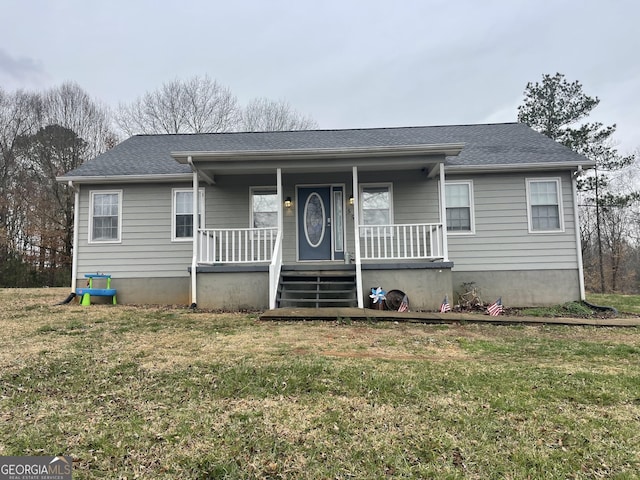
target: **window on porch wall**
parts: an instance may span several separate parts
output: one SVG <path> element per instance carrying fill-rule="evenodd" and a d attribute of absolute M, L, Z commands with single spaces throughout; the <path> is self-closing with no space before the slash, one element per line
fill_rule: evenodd
<path fill-rule="evenodd" d="M 266 228 L 278 226 L 278 211 L 277 192 L 275 188 L 251 188 L 251 228 Z"/>
<path fill-rule="evenodd" d="M 399 251 L 404 249 L 404 242 L 401 248 L 397 243 L 398 239 L 394 229 L 393 209 L 392 200 L 393 196 L 391 183 L 377 184 L 360 184 L 360 225 L 359 232 L 361 239 L 360 245 L 361 257 L 367 259 L 398 258 L 406 254 Z"/>
<path fill-rule="evenodd" d="M 362 225 L 393 225 L 392 194 L 391 184 L 362 184 L 360 190 L 360 206 L 361 214 L 360 216 Z"/>

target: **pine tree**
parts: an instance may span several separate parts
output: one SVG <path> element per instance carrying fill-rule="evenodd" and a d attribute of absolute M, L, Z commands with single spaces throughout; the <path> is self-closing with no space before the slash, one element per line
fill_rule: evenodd
<path fill-rule="evenodd" d="M 600 290 L 604 293 L 605 285 L 602 244 L 602 232 L 603 216 L 610 208 L 626 208 L 639 199 L 640 195 L 637 191 L 625 192 L 615 191 L 611 183 L 611 174 L 632 165 L 635 160 L 635 155 L 622 156 L 612 144 L 612 136 L 616 130 L 616 125 L 605 126 L 600 122 L 589 122 L 579 123 L 587 118 L 600 102 L 599 98 L 586 95 L 579 81 L 568 82 L 563 74 L 558 73 L 554 75 L 544 74 L 541 82 L 527 83 L 524 93 L 524 103 L 518 107 L 518 121 L 527 125 L 594 161 L 596 165 L 592 173 L 579 179 L 578 184 L 583 204 L 595 210 L 595 221 L 600 283 Z M 613 272 L 613 280 L 615 286 L 615 272 Z"/>

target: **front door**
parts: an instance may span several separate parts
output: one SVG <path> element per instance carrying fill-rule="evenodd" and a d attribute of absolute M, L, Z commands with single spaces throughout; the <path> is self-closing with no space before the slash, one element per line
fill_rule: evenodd
<path fill-rule="evenodd" d="M 334 209 L 332 200 L 338 187 L 324 186 L 298 187 L 297 213 L 299 254 L 299 260 L 328 260 L 343 258 L 343 254 L 337 255 L 334 251 L 336 246 L 333 237 L 337 231 L 343 236 L 342 218 L 336 220 L 342 224 L 334 231 L 332 220 Z M 342 238 L 340 238 L 339 245 L 342 251 Z M 339 186 L 340 192 L 340 201 L 342 198 L 342 190 Z M 341 217 L 342 208 L 340 204 L 339 212 Z"/>

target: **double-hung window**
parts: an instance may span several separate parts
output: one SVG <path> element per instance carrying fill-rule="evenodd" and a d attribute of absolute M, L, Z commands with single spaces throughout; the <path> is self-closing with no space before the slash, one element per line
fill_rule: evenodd
<path fill-rule="evenodd" d="M 529 228 L 529 232 L 553 232 L 562 231 L 564 227 L 562 215 L 561 188 L 561 183 L 559 178 L 546 178 L 542 179 L 526 179 Z"/>
<path fill-rule="evenodd" d="M 393 225 L 392 184 L 386 183 L 384 184 L 362 184 L 360 187 L 360 221 L 362 225 L 369 226 L 389 226 Z M 370 230 L 370 233 L 374 235 L 392 235 L 392 229 L 383 227 Z"/>
<path fill-rule="evenodd" d="M 92 191 L 90 194 L 90 214 L 89 243 L 116 243 L 121 241 L 122 191 Z"/>
<path fill-rule="evenodd" d="M 253 187 L 250 189 L 251 203 L 251 228 L 269 228 L 278 226 L 278 200 L 276 188 L 264 187 Z"/>
<path fill-rule="evenodd" d="M 452 233 L 473 233 L 475 227 L 474 223 L 473 194 L 473 185 L 471 181 L 456 181 L 452 182 L 446 182 L 445 187 L 446 216 L 447 232 Z"/>
<path fill-rule="evenodd" d="M 172 241 L 191 240 L 193 237 L 194 228 L 193 223 L 193 189 L 172 189 L 172 196 L 173 211 L 172 220 Z M 199 190 L 198 222 L 199 226 L 203 226 L 202 219 L 204 216 L 204 189 Z"/>

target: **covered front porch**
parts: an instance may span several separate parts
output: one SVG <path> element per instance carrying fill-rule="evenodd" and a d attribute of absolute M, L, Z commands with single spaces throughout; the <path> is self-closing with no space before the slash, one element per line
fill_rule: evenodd
<path fill-rule="evenodd" d="M 446 261 L 446 240 L 441 223 L 423 224 L 399 224 L 393 225 L 359 226 L 360 243 L 356 242 L 354 252 L 345 252 L 344 258 L 339 260 L 284 261 L 282 251 L 284 231 L 276 228 L 214 229 L 198 229 L 198 250 L 196 271 L 202 274 L 218 274 L 221 280 L 226 273 L 230 277 L 247 276 L 241 284 L 252 285 L 257 275 L 268 273 L 268 288 L 269 308 L 288 306 L 356 306 L 360 308 L 367 305 L 366 301 L 370 288 L 378 285 L 403 286 L 415 272 L 425 273 L 430 269 L 450 269 L 450 262 Z M 250 290 L 257 294 L 261 289 L 254 285 Z M 413 283 L 425 283 L 416 277 Z M 218 292 L 228 280 L 222 286 L 216 282 Z M 403 277 L 401 282 L 397 277 L 398 272 Z"/>
<path fill-rule="evenodd" d="M 230 289 L 239 297 L 237 305 L 265 304 L 270 309 L 301 304 L 287 303 L 294 291 L 315 290 L 309 307 L 338 306 L 329 290 L 337 290 L 352 302 L 344 305 L 362 308 L 368 305 L 369 289 L 375 286 L 403 289 L 428 303 L 439 302 L 451 289 L 451 263 L 448 258 L 447 235 L 443 222 L 446 217 L 444 188 L 445 174 L 444 155 L 456 155 L 462 146 L 446 146 L 397 149 L 390 158 L 390 152 L 360 152 L 283 154 L 283 158 L 264 157 L 253 152 L 235 153 L 233 159 L 205 152 L 177 152 L 173 157 L 191 165 L 193 173 L 193 210 L 195 230 L 191 271 L 191 304 L 198 304 L 198 298 L 221 294 Z M 224 225 L 215 214 L 200 212 L 199 191 L 213 192 L 231 190 L 229 178 L 234 178 L 237 190 L 250 193 L 250 212 L 236 212 L 237 217 L 246 217 L 247 228 L 236 226 L 243 221 L 235 217 Z M 254 199 L 258 192 L 269 192 L 272 207 L 260 210 Z M 336 285 L 327 286 L 326 277 Z M 295 276 L 303 280 L 294 284 Z"/>

